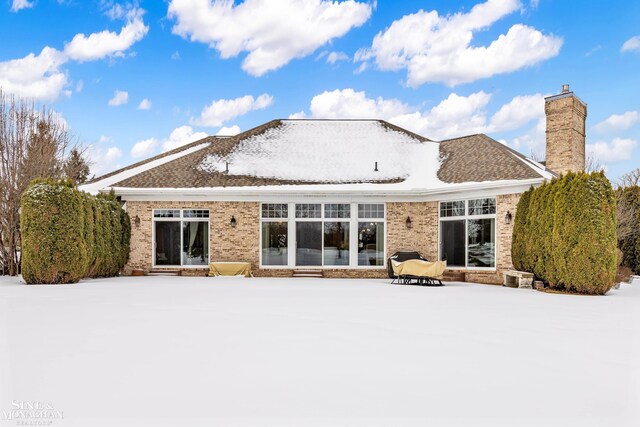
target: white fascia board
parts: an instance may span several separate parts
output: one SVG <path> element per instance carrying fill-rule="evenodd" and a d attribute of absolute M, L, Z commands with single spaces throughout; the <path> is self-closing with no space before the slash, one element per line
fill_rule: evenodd
<path fill-rule="evenodd" d="M 335 186 L 330 189 L 325 188 L 321 185 L 313 186 L 306 186 L 303 190 L 290 188 L 286 189 L 251 187 L 197 188 L 114 188 L 116 194 L 124 200 L 135 201 L 261 201 L 303 200 L 307 201 L 311 199 L 350 201 L 435 201 L 448 199 L 476 197 L 495 195 L 521 193 L 533 186 L 541 185 L 545 179 L 541 177 L 533 179 L 450 184 L 441 188 L 414 190 L 402 190 L 384 189 L 376 190 L 351 188 L 347 190 L 341 190 Z"/>

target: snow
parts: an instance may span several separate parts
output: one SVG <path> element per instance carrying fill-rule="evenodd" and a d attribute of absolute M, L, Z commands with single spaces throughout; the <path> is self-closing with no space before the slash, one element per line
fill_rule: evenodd
<path fill-rule="evenodd" d="M 406 180 L 405 186 L 419 188 L 430 188 L 442 183 L 436 176 L 440 166 L 439 145 L 435 142 L 424 142 L 405 133 L 390 129 L 377 120 L 283 120 L 281 125 L 241 141 L 233 152 L 226 156 L 208 155 L 200 165 L 201 170 L 224 172 L 228 162 L 230 174 L 300 181 L 334 183 L 359 181 L 370 182 L 398 179 Z M 378 171 L 374 170 L 377 161 Z"/>
<path fill-rule="evenodd" d="M 82 281 L 77 285 L 25 286 L 14 278 L 0 277 L 0 411 L 10 410 L 12 399 L 46 401 L 65 414 L 59 426 L 408 426 L 581 426 L 640 426 L 640 279 L 602 297 L 568 296 L 484 285 L 449 283 L 442 288 L 390 285 L 386 280 L 197 278 L 177 277 L 131 277 Z"/>
<path fill-rule="evenodd" d="M 130 169 L 121 172 L 113 175 L 85 185 L 79 186 L 79 190 L 95 194 L 103 190 L 107 190 L 113 186 L 114 184 L 141 173 L 161 165 L 205 148 L 210 146 L 209 141 L 181 151 L 177 153 L 163 157 Z"/>

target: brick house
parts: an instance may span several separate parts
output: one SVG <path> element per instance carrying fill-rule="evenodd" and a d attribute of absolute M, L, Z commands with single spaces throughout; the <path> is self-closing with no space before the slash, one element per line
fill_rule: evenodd
<path fill-rule="evenodd" d="M 430 260 L 447 259 L 448 270 L 464 273 L 468 281 L 499 284 L 503 270 L 512 268 L 511 255 L 512 228 L 520 193 L 561 173 L 584 169 L 586 105 L 564 86 L 561 94 L 546 98 L 547 134 L 546 167 L 485 135 L 473 135 L 437 142 L 380 120 L 274 120 L 233 137 L 208 137 L 95 179 L 81 188 L 93 192 L 115 190 L 132 219 L 131 254 L 125 273 L 135 269 L 180 269 L 183 274 L 206 274 L 209 261 L 248 261 L 256 276 L 291 276 L 294 269 L 321 269 L 325 277 L 386 277 L 386 257 L 401 249 L 418 250 Z"/>

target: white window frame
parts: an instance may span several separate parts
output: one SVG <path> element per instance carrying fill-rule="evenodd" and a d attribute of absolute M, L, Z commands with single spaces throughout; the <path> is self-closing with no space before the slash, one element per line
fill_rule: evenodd
<path fill-rule="evenodd" d="M 211 261 L 211 226 L 210 228 L 211 211 L 209 208 L 192 207 L 188 208 L 158 208 L 152 210 L 152 241 L 151 250 L 152 268 L 185 268 L 199 269 L 208 268 Z M 207 241 L 208 251 L 208 255 L 207 264 L 199 265 L 186 265 L 182 264 L 183 237 L 183 222 L 207 222 L 208 237 Z M 156 229 L 155 222 L 180 222 L 180 264 L 176 265 L 156 265 Z M 184 217 L 183 212 L 187 210 L 204 210 L 209 212 L 209 217 L 205 218 L 189 217 Z M 156 211 L 163 211 L 166 210 L 178 210 L 180 214 L 178 217 L 155 217 Z"/>
<path fill-rule="evenodd" d="M 498 230 L 497 213 L 498 209 L 497 202 L 497 197 L 493 196 L 487 196 L 481 197 L 463 198 L 443 200 L 439 201 L 438 206 L 438 260 L 441 260 L 442 232 L 442 222 L 449 221 L 464 220 L 465 230 L 465 266 L 446 266 L 450 269 L 476 271 L 497 271 L 497 258 L 499 250 L 498 245 Z M 484 267 L 468 266 L 468 259 L 469 246 L 468 241 L 468 221 L 478 219 L 495 219 L 495 225 L 493 233 L 494 245 L 494 267 Z M 495 199 L 495 214 L 469 215 L 469 200 Z M 465 201 L 464 215 L 460 216 L 441 217 L 441 205 L 446 202 Z"/>
<path fill-rule="evenodd" d="M 260 202 L 259 237 L 259 265 L 261 269 L 362 269 L 367 270 L 386 269 L 387 233 L 387 206 L 385 201 L 359 201 L 355 202 L 326 200 L 306 200 L 298 202 Z M 324 265 L 324 238 L 321 239 L 322 266 L 308 266 L 296 265 L 296 222 L 322 222 L 322 233 L 324 233 L 324 222 L 349 222 L 349 265 Z M 358 222 L 382 222 L 384 230 L 383 266 L 358 266 Z M 264 265 L 262 257 L 262 226 L 263 222 L 287 222 L 288 226 L 287 245 L 287 265 Z M 295 218 L 295 204 L 321 204 L 321 218 Z M 287 218 L 262 218 L 262 207 L 266 204 L 288 204 Z M 358 204 L 383 204 L 383 218 L 358 218 Z M 350 204 L 350 218 L 330 218 L 325 215 L 325 204 Z"/>

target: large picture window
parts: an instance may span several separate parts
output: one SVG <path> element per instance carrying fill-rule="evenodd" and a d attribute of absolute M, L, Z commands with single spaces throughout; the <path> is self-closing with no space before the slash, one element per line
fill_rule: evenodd
<path fill-rule="evenodd" d="M 440 202 L 440 246 L 439 251 L 441 260 L 447 260 L 447 267 L 490 268 L 495 268 L 496 262 L 496 202 L 495 198 L 475 199 L 444 202 Z"/>
<path fill-rule="evenodd" d="M 264 203 L 261 207 L 261 265 L 267 267 L 271 266 L 302 267 L 384 267 L 385 213 L 384 204 L 378 203 L 359 204 L 355 203 Z"/>
<path fill-rule="evenodd" d="M 209 264 L 209 210 L 201 209 L 159 209 L 153 211 L 154 253 L 154 265 L 163 266 L 201 266 Z"/>

